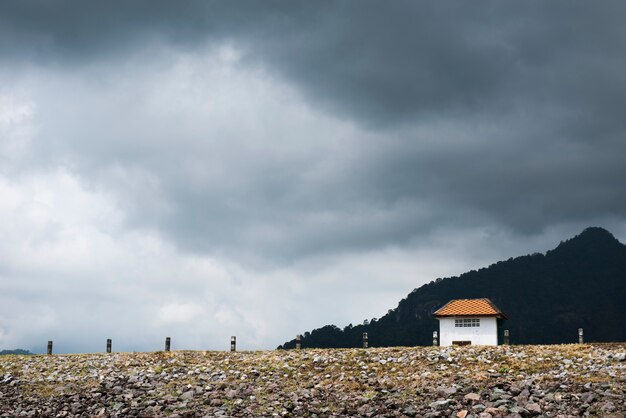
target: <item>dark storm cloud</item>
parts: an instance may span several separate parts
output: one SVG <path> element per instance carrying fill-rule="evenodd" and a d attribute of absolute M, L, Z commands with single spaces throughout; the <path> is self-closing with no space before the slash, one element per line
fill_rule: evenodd
<path fill-rule="evenodd" d="M 354 158 L 333 160 L 332 156 L 310 156 L 287 162 L 268 157 L 268 164 L 260 164 L 253 153 L 227 152 L 224 158 L 240 170 L 237 185 L 208 185 L 179 169 L 197 158 L 211 158 L 212 149 L 195 150 L 196 155 L 154 145 L 149 138 L 127 140 L 138 144 L 133 150 L 107 142 L 107 135 L 92 134 L 99 147 L 75 142 L 57 146 L 77 155 L 84 173 L 124 158 L 157 177 L 158 192 L 172 208 L 164 213 L 151 214 L 139 201 L 135 222 L 156 225 L 185 246 L 203 251 L 220 247 L 246 247 L 276 257 L 405 242 L 442 224 L 465 226 L 497 224 L 521 233 L 536 232 L 553 224 L 609 218 L 626 219 L 626 198 L 621 191 L 626 172 L 625 116 L 626 102 L 626 26 L 622 24 L 626 9 L 622 2 L 479 3 L 443 2 L 251 2 L 246 4 L 230 2 L 4 2 L 0 7 L 0 56 L 6 65 L 96 66 L 126 61 L 136 53 L 161 45 L 188 50 L 229 41 L 243 51 L 242 65 L 261 70 L 292 85 L 311 106 L 373 135 L 354 144 Z M 342 168 L 333 181 L 309 181 L 302 173 L 326 160 Z M 132 189 L 126 200 L 142 193 Z M 176 155 L 178 163 L 170 166 L 170 156 Z M 84 125 L 85 137 L 94 126 Z M 312 136 L 299 141 L 316 142 Z"/>
<path fill-rule="evenodd" d="M 0 348 L 26 347 L 41 351 L 40 343 L 52 338 L 62 351 L 99 350 L 103 336 L 112 337 L 120 350 L 155 350 L 164 335 L 171 335 L 179 348 L 222 349 L 232 335 L 243 335 L 242 348 L 273 348 L 293 334 L 328 323 L 345 324 L 383 313 L 412 289 L 437 277 L 455 275 L 511 256 L 547 250 L 590 225 L 605 226 L 623 241 L 626 236 L 626 117 L 626 4 L 622 2 L 300 1 L 43 1 L 0 1 L 0 237 Z"/>
<path fill-rule="evenodd" d="M 154 41 L 192 46 L 208 41 L 233 40 L 247 46 L 248 59 L 269 67 L 292 80 L 327 107 L 357 117 L 373 126 L 428 117 L 442 113 L 465 112 L 519 105 L 519 101 L 552 101 L 600 106 L 607 111 L 624 102 L 623 78 L 625 29 L 621 23 L 626 7 L 617 1 L 594 6 L 584 2 L 556 2 L 519 5 L 511 2 L 485 2 L 479 5 L 456 2 L 396 2 L 389 4 L 374 2 L 253 2 L 247 3 L 188 1 L 181 4 L 164 1 L 108 2 L 55 1 L 4 2 L 0 8 L 3 56 L 48 60 L 92 60 L 117 54 L 127 54 Z"/>

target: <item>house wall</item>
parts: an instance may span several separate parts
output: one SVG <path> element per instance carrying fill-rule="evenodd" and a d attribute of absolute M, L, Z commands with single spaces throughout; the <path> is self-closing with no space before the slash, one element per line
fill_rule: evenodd
<path fill-rule="evenodd" d="M 471 341 L 471 345 L 498 345 L 497 320 L 495 317 L 480 317 L 480 326 L 476 327 L 455 327 L 455 319 L 470 318 L 477 318 L 475 317 L 447 317 L 443 318 L 439 318 L 440 338 L 440 346 L 451 346 L 453 341 Z"/>

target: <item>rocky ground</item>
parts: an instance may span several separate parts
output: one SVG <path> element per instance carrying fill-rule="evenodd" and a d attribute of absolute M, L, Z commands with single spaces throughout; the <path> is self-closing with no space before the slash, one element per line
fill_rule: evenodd
<path fill-rule="evenodd" d="M 221 417 L 301 416 L 310 417 L 353 416 L 358 417 L 529 417 L 536 416 L 559 417 L 585 416 L 626 417 L 626 344 L 605 345 L 518 346 L 444 348 L 434 347 L 242 352 L 173 352 L 35 356 L 3 356 L 0 360 L 0 417 L 7 417 Z"/>

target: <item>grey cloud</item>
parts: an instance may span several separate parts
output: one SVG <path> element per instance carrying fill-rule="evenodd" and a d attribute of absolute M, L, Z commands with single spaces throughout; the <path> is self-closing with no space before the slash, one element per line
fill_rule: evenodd
<path fill-rule="evenodd" d="M 105 86 L 69 96 L 92 110 L 68 109 L 67 113 L 81 115 L 70 136 L 63 130 L 74 121 L 47 123 L 49 145 L 41 148 L 42 156 L 68 157 L 84 177 L 118 191 L 128 211 L 130 225 L 156 228 L 190 251 L 239 251 L 243 248 L 269 258 L 298 257 L 308 254 L 400 244 L 433 231 L 440 224 L 495 224 L 522 233 L 535 233 L 555 223 L 626 217 L 619 187 L 626 173 L 621 162 L 625 154 L 623 110 L 626 106 L 623 48 L 626 32 L 621 22 L 625 9 L 621 3 L 553 2 L 549 4 L 482 3 L 482 7 L 457 3 L 375 2 L 279 2 L 246 4 L 189 2 L 182 6 L 168 2 L 99 3 L 74 2 L 2 4 L 2 56 L 4 62 L 52 62 L 82 74 L 87 66 L 107 66 L 111 85 L 125 84 L 129 91 L 158 89 L 142 80 L 149 71 L 133 63 L 139 53 L 148 56 L 145 65 L 168 68 L 167 59 L 144 52 L 160 46 L 203 53 L 208 44 L 232 43 L 244 53 L 238 65 L 243 71 L 259 71 L 294 87 L 311 109 L 357 127 L 357 135 L 370 134 L 351 143 L 352 158 L 333 158 L 334 149 L 317 148 L 276 159 L 277 137 L 293 134 L 304 147 L 322 140 L 270 122 L 267 133 L 223 131 L 229 144 L 208 143 L 202 136 L 218 134 L 200 126 L 201 114 L 196 125 L 179 128 L 161 112 L 121 112 L 113 122 Z M 331 180 L 306 178 L 325 163 L 338 173 Z M 109 175 L 118 166 L 136 182 Z M 145 106 L 131 100 L 117 105 Z M 257 153 L 258 144 L 266 144 L 267 152 Z M 102 93 L 102 100 L 84 98 Z M 195 88 L 210 97 L 210 90 Z"/>
<path fill-rule="evenodd" d="M 520 5 L 504 2 L 484 2 L 481 7 L 453 2 L 422 3 L 398 1 L 391 5 L 374 2 L 280 2 L 246 3 L 244 7 L 234 3 L 192 1 L 179 4 L 164 1 L 112 2 L 101 3 L 72 1 L 48 2 L 27 1 L 3 4 L 1 11 L 4 42 L 0 50 L 5 57 L 26 56 L 33 59 L 81 61 L 128 54 L 153 42 L 193 47 L 210 40 L 231 40 L 246 46 L 251 63 L 266 66 L 294 82 L 319 104 L 350 116 L 355 116 L 371 127 L 421 119 L 438 113 L 473 112 L 486 108 L 496 109 L 515 100 L 573 100 L 580 105 L 590 100 L 623 99 L 622 50 L 625 32 L 621 23 L 626 8 L 618 2 L 598 6 L 580 2 Z"/>
<path fill-rule="evenodd" d="M 41 350 L 51 337 L 62 351 L 101 350 L 104 338 L 113 337 L 116 350 L 151 350 L 162 347 L 162 336 L 171 334 L 178 348 L 223 348 L 230 335 L 242 335 L 242 347 L 273 348 L 291 335 L 327 323 L 345 324 L 383 313 L 410 290 L 436 277 L 453 275 L 512 256 L 548 249 L 592 224 L 606 227 L 623 241 L 626 233 L 626 202 L 622 183 L 626 177 L 624 25 L 624 3 L 538 2 L 317 2 L 22 1 L 0 3 L 0 234 L 0 344 L 7 348 L 23 346 Z"/>
<path fill-rule="evenodd" d="M 182 5 L 169 2 L 110 2 L 102 3 L 69 1 L 51 2 L 26 1 L 5 3 L 1 6 L 2 32 L 0 50 L 6 61 L 19 57 L 47 62 L 80 62 L 114 58 L 121 59 L 151 45 L 163 43 L 190 48 L 212 41 L 233 41 L 245 48 L 250 65 L 263 66 L 291 81 L 319 106 L 351 118 L 372 129 L 422 121 L 442 115 L 474 117 L 482 112 L 496 113 L 503 108 L 529 107 L 547 102 L 568 111 L 552 124 L 560 124 L 567 135 L 590 137 L 599 133 L 618 133 L 625 128 L 619 111 L 626 103 L 623 49 L 626 32 L 621 23 L 626 10 L 624 4 L 613 2 L 595 6 L 584 2 L 557 2 L 521 5 L 505 2 L 485 2 L 481 6 L 447 2 L 428 3 L 396 2 L 392 5 L 375 2 L 279 2 L 247 3 L 243 6 L 229 2 L 186 2 Z"/>

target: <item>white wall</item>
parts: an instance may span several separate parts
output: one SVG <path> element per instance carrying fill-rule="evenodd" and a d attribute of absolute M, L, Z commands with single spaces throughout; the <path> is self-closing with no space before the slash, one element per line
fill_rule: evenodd
<path fill-rule="evenodd" d="M 440 346 L 448 346 L 452 345 L 452 341 L 471 341 L 471 345 L 497 345 L 497 319 L 494 317 L 480 317 L 480 327 L 455 327 L 455 319 L 469 318 L 471 317 L 446 317 L 444 318 L 439 318 L 440 338 Z"/>

